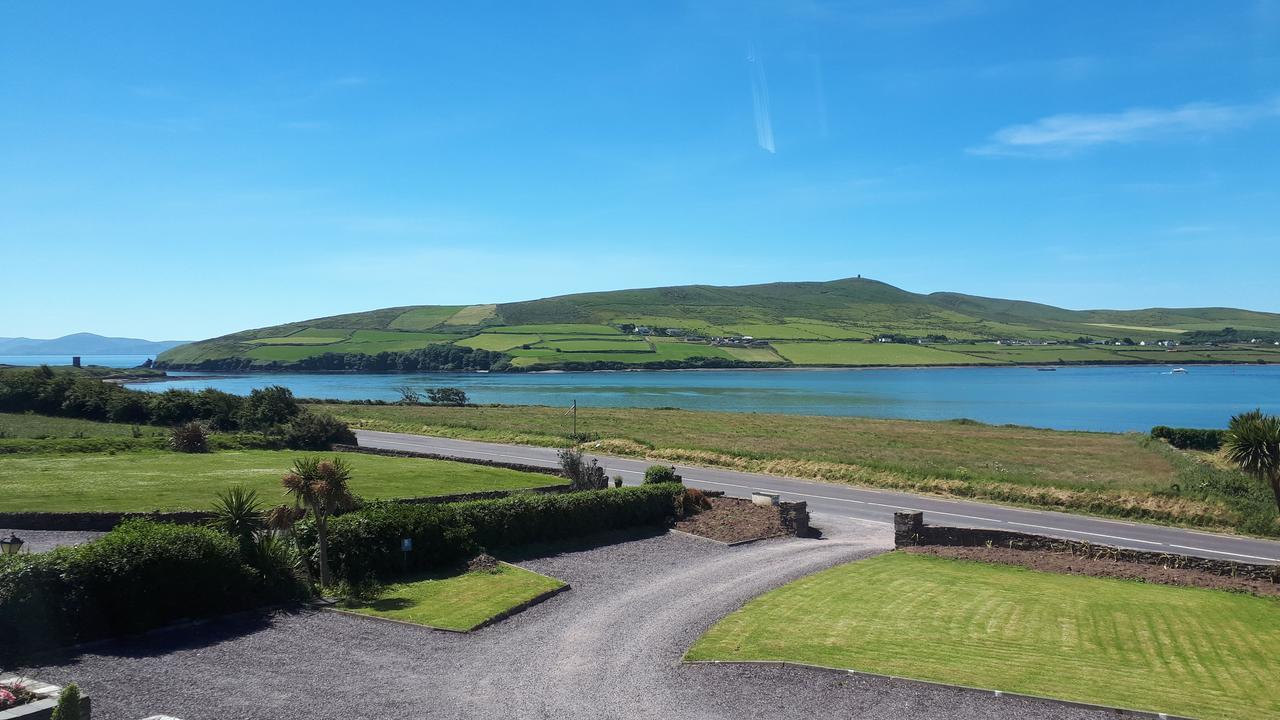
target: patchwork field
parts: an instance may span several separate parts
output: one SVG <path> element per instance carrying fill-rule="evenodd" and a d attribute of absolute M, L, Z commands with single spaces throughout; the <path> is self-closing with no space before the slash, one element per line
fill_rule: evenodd
<path fill-rule="evenodd" d="M 1209 590 L 1037 572 L 1020 568 L 899 553 L 891 553 L 811 575 L 755 599 L 714 625 L 688 652 L 687 660 L 780 660 L 1150 711 L 1221 720 L 1240 718 L 1280 718 L 1280 695 L 1272 682 L 1280 671 L 1280 657 L 1270 650 L 1280 643 L 1280 603 L 1273 599 Z"/>
<path fill-rule="evenodd" d="M 431 577 L 390 585 L 379 598 L 367 603 L 343 606 L 347 611 L 456 631 L 468 631 L 503 613 L 530 601 L 547 592 L 563 587 L 563 582 L 505 563 L 500 563 L 496 572 L 477 571 Z"/>
<path fill-rule="evenodd" d="M 141 450 L 114 454 L 84 453 L 61 455 L 6 456 L 0 463 L 0 511 L 124 511 L 208 509 L 218 492 L 238 483 L 259 491 L 266 503 L 284 502 L 279 480 L 297 457 L 317 454 L 291 451 L 223 451 L 201 454 Z M 556 484 L 556 477 L 464 463 L 355 454 L 341 455 L 353 468 L 352 490 L 366 500 L 529 488 Z"/>
<path fill-rule="evenodd" d="M 987 364 L 1000 362 L 992 359 L 961 354 L 929 346 L 887 343 L 841 342 L 779 342 L 772 345 L 781 356 L 794 363 L 804 365 L 832 365 L 865 366 L 888 365 L 942 365 Z"/>
<path fill-rule="evenodd" d="M 161 366 L 173 369 L 230 370 L 296 363 L 314 371 L 318 364 L 303 362 L 327 352 L 346 356 L 325 359 L 325 370 L 432 370 L 536 368 L 588 363 L 635 364 L 658 362 L 669 367 L 721 366 L 744 362 L 810 365 L 923 365 L 1010 362 L 1130 362 L 1138 360 L 1094 345 L 1061 349 L 1061 355 L 1037 355 L 1031 350 L 988 350 L 982 347 L 969 354 L 949 345 L 884 347 L 848 342 L 887 334 L 914 339 L 931 338 L 967 342 L 1003 339 L 1072 341 L 1079 337 L 1115 340 L 1127 336 L 1144 341 L 1186 337 L 1194 329 L 1221 331 L 1228 326 L 1272 340 L 1280 338 L 1280 315 L 1220 308 L 1073 311 L 1036 304 L 949 293 L 917 294 L 861 277 L 826 282 L 717 287 L 699 285 L 589 293 L 502 304 L 393 307 L 250 330 L 173 348 L 157 358 Z M 775 343 L 774 354 L 730 352 L 708 345 L 656 347 L 673 328 L 676 336 L 728 337 L 740 335 Z M 1207 351 L 1210 357 L 1184 356 L 1184 362 L 1280 362 L 1280 355 L 1259 347 L 1218 358 L 1218 350 Z M 652 354 L 636 353 L 604 343 L 603 339 L 636 340 L 629 325 L 651 328 Z M 434 350 L 410 362 L 370 363 L 358 356 L 415 350 L 438 344 L 453 347 Z M 456 353 L 457 348 L 489 351 L 502 356 Z M 504 334 L 518 336 L 524 343 L 495 339 Z M 514 352 L 525 345 L 538 345 L 537 351 Z"/>

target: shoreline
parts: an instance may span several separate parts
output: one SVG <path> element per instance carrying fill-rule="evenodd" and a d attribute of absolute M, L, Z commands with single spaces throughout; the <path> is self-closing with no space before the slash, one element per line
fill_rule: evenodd
<path fill-rule="evenodd" d="M 935 369 L 1065 369 L 1087 367 L 1267 367 L 1280 366 L 1280 362 L 1231 362 L 1189 359 L 1179 362 L 1132 362 L 1082 361 L 1059 363 L 986 363 L 868 365 L 781 365 L 777 366 L 660 368 L 583 369 L 559 369 L 508 371 L 468 370 L 434 370 L 403 372 L 320 371 L 283 368 L 264 370 L 245 370 L 222 372 L 207 375 L 177 376 L 170 375 L 151 379 L 129 380 L 125 382 L 163 382 L 173 380 L 185 380 L 280 375 L 339 376 L 485 375 L 504 376 L 564 374 L 641 373 L 713 372 L 811 371 L 885 370 L 890 369 L 930 370 Z M 196 372 L 200 371 L 171 368 L 164 372 Z"/>

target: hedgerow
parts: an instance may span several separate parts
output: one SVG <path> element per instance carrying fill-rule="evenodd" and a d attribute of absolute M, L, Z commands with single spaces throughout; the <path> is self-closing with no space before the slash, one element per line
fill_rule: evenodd
<path fill-rule="evenodd" d="M 1220 449 L 1226 430 L 1216 429 L 1177 428 L 1165 426 L 1154 426 L 1150 433 L 1153 438 L 1165 440 L 1174 447 L 1181 449 L 1189 449 L 1207 451 L 1215 451 Z"/>
<path fill-rule="evenodd" d="M 140 521 L 127 521 L 95 542 L 41 553 L 0 556 L 0 646 L 0 665 L 21 651 L 143 631 L 183 619 L 208 617 L 285 599 L 299 589 L 285 568 L 258 569 L 246 564 L 234 539 L 207 528 Z"/>
<path fill-rule="evenodd" d="M 685 489 L 678 484 L 664 484 L 559 494 L 518 494 L 506 498 L 437 505 L 373 504 L 329 520 L 329 549 L 335 576 L 355 585 L 373 578 L 385 580 L 406 572 L 418 572 L 444 567 L 473 555 L 480 550 L 567 539 L 627 527 L 664 524 L 675 512 L 675 500 Z M 401 541 L 406 538 L 412 541 L 412 550 L 406 553 L 401 550 Z M 313 535 L 304 532 L 303 543 L 314 544 Z"/>

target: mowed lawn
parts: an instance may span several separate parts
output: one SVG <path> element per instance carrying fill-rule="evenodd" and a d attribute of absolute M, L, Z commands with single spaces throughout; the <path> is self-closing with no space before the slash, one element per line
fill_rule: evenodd
<path fill-rule="evenodd" d="M 564 585 L 558 580 L 505 563 L 500 563 L 496 572 L 472 571 L 449 576 L 437 576 L 388 586 L 381 597 L 369 603 L 345 608 L 352 612 L 398 620 L 439 628 L 462 631 L 471 630 L 494 617 Z"/>
<path fill-rule="evenodd" d="M 257 490 L 268 504 L 282 497 L 280 479 L 297 457 L 335 454 L 292 451 L 253 450 L 190 454 L 161 451 L 5 456 L 0 462 L 0 511 L 121 511 L 209 509 L 217 492 L 238 483 Z M 560 481 L 552 476 L 456 462 L 343 453 L 339 455 L 353 467 L 352 491 L 366 500 L 518 489 L 551 485 Z"/>
<path fill-rule="evenodd" d="M 687 653 L 688 660 L 781 660 L 1209 719 L 1280 718 L 1280 694 L 1274 686 L 1280 670 L 1280 600 L 1226 592 L 1037 572 L 1021 568 L 894 553 L 817 573 L 761 596 L 713 626 Z"/>

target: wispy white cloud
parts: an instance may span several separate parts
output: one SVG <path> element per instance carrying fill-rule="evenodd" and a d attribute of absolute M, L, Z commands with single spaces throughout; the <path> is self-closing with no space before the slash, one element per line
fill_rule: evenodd
<path fill-rule="evenodd" d="M 772 126 L 770 102 L 763 61 L 752 45 L 749 50 L 747 61 L 750 66 L 754 112 L 758 143 L 761 148 L 772 154 L 776 152 Z"/>
<path fill-rule="evenodd" d="M 1011 125 L 995 132 L 986 144 L 967 150 L 972 154 L 991 155 L 1063 156 L 1091 146 L 1118 143 L 1130 143 L 1190 134 L 1210 134 L 1243 127 L 1263 119 L 1280 116 L 1280 100 L 1265 103 L 1240 104 L 1192 103 L 1169 109 L 1137 108 L 1117 113 L 1095 114 L 1064 114 L 1049 116 L 1028 124 Z"/>
<path fill-rule="evenodd" d="M 339 86 L 362 86 L 369 83 L 369 79 L 365 76 L 357 74 L 347 74 L 334 79 L 333 84 Z"/>

